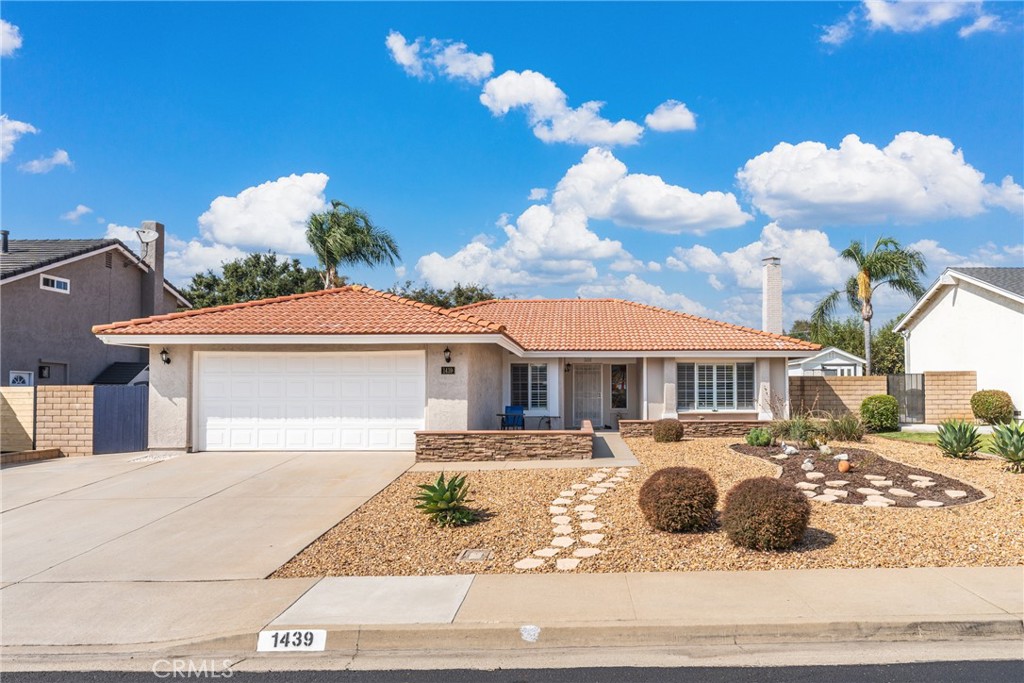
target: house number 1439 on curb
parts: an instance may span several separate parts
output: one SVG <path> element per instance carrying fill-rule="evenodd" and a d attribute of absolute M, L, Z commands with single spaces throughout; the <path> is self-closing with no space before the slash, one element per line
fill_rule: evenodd
<path fill-rule="evenodd" d="M 281 630 L 261 631 L 258 638 L 257 651 L 262 652 L 289 651 L 325 651 L 326 639 L 326 630 L 316 629 L 314 630 Z"/>

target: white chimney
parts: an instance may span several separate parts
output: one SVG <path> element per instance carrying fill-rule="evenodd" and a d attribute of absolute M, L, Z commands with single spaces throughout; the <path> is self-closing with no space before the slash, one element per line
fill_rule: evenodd
<path fill-rule="evenodd" d="M 142 313 L 143 317 L 159 314 L 167 312 L 163 303 L 165 225 L 155 221 L 144 221 L 138 233 L 142 242 L 142 257 L 150 270 L 143 276 L 142 291 Z"/>
<path fill-rule="evenodd" d="M 778 334 L 782 334 L 783 330 L 782 309 L 782 284 L 781 261 L 780 257 L 767 257 L 762 260 L 763 264 L 762 271 L 763 276 L 762 329 L 767 332 Z"/>

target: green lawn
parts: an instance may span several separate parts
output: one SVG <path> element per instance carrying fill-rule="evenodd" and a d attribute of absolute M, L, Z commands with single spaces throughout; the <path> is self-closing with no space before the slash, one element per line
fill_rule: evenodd
<path fill-rule="evenodd" d="M 934 432 L 887 432 L 872 434 L 875 436 L 895 440 L 932 445 L 937 445 L 938 434 Z M 991 443 L 992 435 L 985 434 L 981 436 L 981 445 L 980 450 L 987 452 Z"/>

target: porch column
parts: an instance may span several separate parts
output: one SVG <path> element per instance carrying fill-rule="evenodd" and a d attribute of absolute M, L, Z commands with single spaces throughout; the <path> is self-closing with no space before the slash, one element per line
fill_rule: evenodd
<path fill-rule="evenodd" d="M 756 362 L 756 380 L 758 388 L 758 397 L 757 404 L 759 420 L 770 420 L 774 419 L 774 415 L 772 406 L 773 400 L 771 389 L 771 372 L 770 361 L 767 359 L 761 359 Z"/>
<path fill-rule="evenodd" d="M 676 383 L 677 379 L 676 372 L 676 363 L 674 359 L 666 358 L 663 362 L 663 380 L 664 384 L 663 395 L 664 405 L 662 418 L 667 418 L 674 419 L 678 418 Z"/>

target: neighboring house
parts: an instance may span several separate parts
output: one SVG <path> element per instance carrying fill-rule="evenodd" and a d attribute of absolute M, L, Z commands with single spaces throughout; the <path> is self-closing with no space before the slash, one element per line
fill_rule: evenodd
<path fill-rule="evenodd" d="M 160 235 L 148 245 L 146 260 L 142 260 L 117 239 L 70 239 L 30 240 L 10 239 L 8 231 L 3 231 L 0 252 L 0 385 L 90 384 L 98 379 L 131 381 L 149 361 L 146 349 L 105 345 L 90 332 L 93 325 L 113 319 L 132 319 L 170 312 L 189 304 L 163 277 L 163 225 L 146 225 Z M 124 372 L 103 374 L 109 366 L 119 362 L 136 364 L 131 378 L 123 378 L 132 369 L 119 366 Z"/>
<path fill-rule="evenodd" d="M 504 406 L 523 406 L 528 427 L 572 428 L 589 419 L 596 426 L 614 426 L 619 418 L 660 419 L 767 420 L 787 413 L 787 360 L 812 355 L 821 348 L 806 341 L 626 301 L 606 299 L 491 301 L 452 310 L 433 307 L 360 286 L 349 287 L 97 326 L 93 332 L 108 345 L 147 345 L 150 349 L 149 448 L 207 450 L 412 450 L 419 430 L 497 430 Z"/>
<path fill-rule="evenodd" d="M 791 360 L 788 364 L 788 372 L 790 376 L 863 376 L 867 360 L 835 347 L 829 346 L 810 357 Z"/>
<path fill-rule="evenodd" d="M 952 267 L 946 269 L 895 328 L 905 338 L 905 365 L 907 373 L 974 370 L 977 374 L 977 389 L 1000 389 L 1009 393 L 1018 411 L 1024 408 L 1024 268 Z"/>

